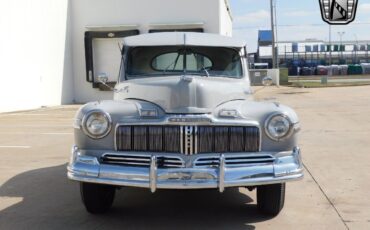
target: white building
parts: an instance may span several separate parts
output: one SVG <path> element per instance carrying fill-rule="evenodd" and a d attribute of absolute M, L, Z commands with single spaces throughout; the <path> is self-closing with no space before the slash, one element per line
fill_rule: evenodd
<path fill-rule="evenodd" d="M 119 45 L 122 36 L 134 33 L 145 33 L 166 30 L 182 30 L 187 29 L 231 36 L 232 30 L 232 19 L 227 0 L 90 0 L 5 0 L 0 2 L 0 59 L 1 67 L 0 78 L 3 86 L 0 92 L 0 112 L 38 108 L 42 106 L 50 106 L 74 103 L 82 103 L 93 100 L 112 98 L 112 92 L 99 90 L 99 85 L 87 81 L 95 81 L 97 73 L 103 72 L 108 74 L 109 80 L 113 82 L 117 77 L 120 58 Z M 91 57 L 85 58 L 85 39 L 90 46 Z M 93 69 L 89 76 L 88 68 Z"/>
<path fill-rule="evenodd" d="M 332 64 L 349 64 L 368 63 L 370 60 L 370 41 L 364 40 L 360 40 L 352 41 L 348 40 L 344 41 L 334 41 L 330 42 L 316 39 L 308 39 L 304 40 L 280 41 L 276 42 L 277 52 L 279 61 L 282 66 L 287 66 L 292 65 L 292 62 L 299 63 L 309 66 L 324 65 L 328 65 L 330 62 L 330 58 Z M 271 63 L 272 55 L 272 35 L 270 30 L 261 30 L 259 32 L 257 56 L 258 56 L 257 61 L 260 62 Z M 301 61 L 305 60 L 306 64 Z"/>

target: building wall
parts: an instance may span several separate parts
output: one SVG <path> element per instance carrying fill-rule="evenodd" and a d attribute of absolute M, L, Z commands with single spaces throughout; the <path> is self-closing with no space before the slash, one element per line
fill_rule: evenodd
<path fill-rule="evenodd" d="M 146 33 L 150 29 L 156 29 L 164 24 L 188 24 L 201 23 L 199 25 L 204 28 L 204 32 L 225 34 L 230 36 L 232 31 L 231 20 L 225 4 L 225 0 L 135 0 L 14 0 L 1 0 L 0 5 L 0 26 L 1 30 L 0 43 L 0 60 L 1 70 L 0 79 L 2 86 L 0 93 L 0 112 L 31 109 L 43 106 L 50 106 L 102 99 L 112 99 L 112 92 L 105 92 L 93 89 L 91 83 L 86 82 L 84 39 L 84 34 L 87 26 L 136 25 L 141 33 Z M 181 26 L 186 29 L 186 25 Z M 103 58 L 105 62 L 110 62 Z"/>
<path fill-rule="evenodd" d="M 70 86 L 63 89 L 63 82 L 71 80 L 72 75 L 64 76 L 64 68 L 65 57 L 68 0 L 10 0 L 8 1 L 0 1 L 0 26 L 1 30 L 0 43 L 0 61 L 1 69 L 0 80 L 2 84 L 2 88 L 0 91 L 0 112 L 31 109 L 46 105 L 50 106 L 56 105 L 73 100 L 73 90 Z"/>
<path fill-rule="evenodd" d="M 211 33 L 231 34 L 232 27 L 231 20 L 219 15 L 225 15 L 225 10 L 220 8 L 224 6 L 224 0 L 218 0 L 216 3 L 215 0 L 184 0 L 180 1 L 166 0 L 135 0 L 134 2 L 131 0 L 80 0 L 78 1 L 72 1 L 72 13 L 73 23 L 72 27 L 73 53 L 73 68 L 75 91 L 75 100 L 78 102 L 84 102 L 101 99 L 111 99 L 113 96 L 112 92 L 104 92 L 92 88 L 91 83 L 86 82 L 85 77 L 86 73 L 85 68 L 84 39 L 84 32 L 87 26 L 131 25 L 136 25 L 141 33 L 147 33 L 149 29 L 155 29 L 157 25 L 161 24 L 192 23 L 203 23 L 204 31 Z M 221 21 L 226 24 L 221 26 Z"/>
<path fill-rule="evenodd" d="M 228 36 L 232 36 L 232 22 L 233 22 L 231 13 L 228 2 L 227 0 L 221 0 L 220 3 L 219 8 L 220 6 L 220 12 L 219 21 L 220 29 L 219 27 L 220 34 Z"/>

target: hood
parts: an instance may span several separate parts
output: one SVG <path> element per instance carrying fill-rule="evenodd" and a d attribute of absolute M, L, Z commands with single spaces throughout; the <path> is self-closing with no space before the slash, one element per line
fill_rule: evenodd
<path fill-rule="evenodd" d="M 134 99 L 148 101 L 158 105 L 167 113 L 190 113 L 194 114 L 205 113 L 210 113 L 219 105 L 232 100 L 244 100 L 250 98 L 251 92 L 249 82 L 244 79 L 236 79 L 193 76 L 172 76 L 170 77 L 156 77 L 136 79 L 122 82 L 116 86 L 117 91 L 114 96 L 116 100 Z"/>

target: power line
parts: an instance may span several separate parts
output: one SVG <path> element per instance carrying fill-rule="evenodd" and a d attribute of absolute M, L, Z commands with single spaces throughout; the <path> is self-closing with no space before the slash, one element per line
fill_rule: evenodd
<path fill-rule="evenodd" d="M 315 23 L 311 24 L 284 24 L 276 25 L 275 23 L 275 27 L 294 27 L 311 26 L 327 26 L 327 24 L 318 24 L 320 23 L 314 24 Z M 257 28 L 261 28 L 270 26 L 268 25 L 255 25 L 253 26 L 245 26 L 233 27 L 234 30 L 250 29 Z M 360 22 L 358 23 L 352 23 L 349 25 L 370 25 L 370 22 Z"/>

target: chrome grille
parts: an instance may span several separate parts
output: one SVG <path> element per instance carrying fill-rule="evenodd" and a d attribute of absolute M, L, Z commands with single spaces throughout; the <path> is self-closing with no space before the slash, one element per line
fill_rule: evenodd
<path fill-rule="evenodd" d="M 150 160 L 151 160 L 150 156 L 144 156 L 130 155 L 110 154 L 106 154 L 101 157 L 101 162 L 107 164 L 125 165 L 128 166 L 150 166 Z"/>
<path fill-rule="evenodd" d="M 273 163 L 275 159 L 273 156 L 269 155 L 251 155 L 249 156 L 245 155 L 242 155 L 238 156 L 225 156 L 225 165 L 231 167 L 244 167 L 249 165 L 264 164 Z M 197 158 L 194 162 L 194 166 L 197 167 L 219 167 L 220 163 L 220 158 L 218 157 L 199 157 L 201 158 Z"/>
<path fill-rule="evenodd" d="M 179 126 L 131 125 L 123 125 L 116 128 L 116 149 L 119 151 L 139 151 L 158 152 L 181 153 L 188 155 L 203 153 L 247 152 L 258 152 L 260 149 L 260 132 L 258 127 L 250 126 Z"/>
<path fill-rule="evenodd" d="M 138 167 L 150 167 L 151 156 L 136 155 L 116 154 L 104 154 L 101 158 L 101 162 L 105 164 L 121 165 L 125 166 Z M 184 162 L 180 157 L 164 156 L 160 156 L 156 158 L 157 160 L 157 167 L 160 168 L 178 168 L 185 167 L 185 163 Z"/>
<path fill-rule="evenodd" d="M 163 152 L 169 152 L 180 153 L 180 130 L 178 126 L 119 126 L 116 131 L 116 147 L 118 151 L 140 151 Z"/>
<path fill-rule="evenodd" d="M 214 153 L 235 152 L 258 152 L 260 147 L 260 137 L 259 128 L 250 126 L 246 127 L 220 126 L 198 126 L 198 153 L 209 153 L 216 152 Z"/>

